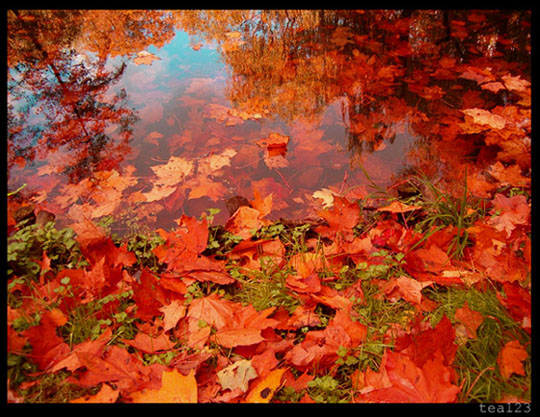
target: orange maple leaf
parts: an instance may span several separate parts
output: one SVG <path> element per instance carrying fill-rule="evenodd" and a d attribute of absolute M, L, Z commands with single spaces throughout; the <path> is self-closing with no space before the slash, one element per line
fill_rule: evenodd
<path fill-rule="evenodd" d="M 460 392 L 461 388 L 453 383 L 452 372 L 448 366 L 444 365 L 442 355 L 438 352 L 422 366 L 418 366 L 406 355 L 386 350 L 384 356 L 386 360 L 381 372 L 387 376 L 383 380 L 389 382 L 390 386 L 377 386 L 367 387 L 366 393 L 360 396 L 361 400 L 372 402 L 405 403 L 451 403 L 456 401 L 457 394 Z"/>
<path fill-rule="evenodd" d="M 518 340 L 512 340 L 504 345 L 497 358 L 497 362 L 501 375 L 507 380 L 514 373 L 518 375 L 526 375 L 523 366 L 522 361 L 530 357 L 524 347 L 520 344 Z"/>
<path fill-rule="evenodd" d="M 454 316 L 455 320 L 463 324 L 465 327 L 468 337 L 475 339 L 477 336 L 476 332 L 477 328 L 481 325 L 484 319 L 483 315 L 477 311 L 471 310 L 468 305 L 466 300 L 461 308 L 457 309 Z"/>
<path fill-rule="evenodd" d="M 506 126 L 507 120 L 503 117 L 490 112 L 490 111 L 478 108 L 473 108 L 464 110 L 461 111 L 471 118 L 474 124 L 484 126 L 498 130 L 502 129 Z"/>
<path fill-rule="evenodd" d="M 169 337 L 164 333 L 155 338 L 145 333 L 138 332 L 133 340 L 126 339 L 122 339 L 123 342 L 143 352 L 148 353 L 154 353 L 160 351 L 164 351 L 172 349 L 174 345 L 174 343 L 170 341 Z"/>
<path fill-rule="evenodd" d="M 276 391 L 281 384 L 281 380 L 286 370 L 285 368 L 280 368 L 272 371 L 264 378 L 256 382 L 246 397 L 245 402 L 248 403 L 269 403 L 273 396 Z"/>
<path fill-rule="evenodd" d="M 170 371 L 163 371 L 162 376 L 161 388 L 157 390 L 149 389 L 131 393 L 130 395 L 134 403 L 196 403 L 198 398 L 197 395 L 197 382 L 194 375 L 195 371 L 193 369 L 186 377 L 174 368 Z"/>
<path fill-rule="evenodd" d="M 528 223 L 531 209 L 527 203 L 526 197 L 522 195 L 518 195 L 506 198 L 503 194 L 496 194 L 493 200 L 493 207 L 492 214 L 501 213 L 489 219 L 487 223 L 492 226 L 498 231 L 506 231 L 507 238 L 511 236 L 512 231 L 519 225 L 527 225 Z"/>
<path fill-rule="evenodd" d="M 269 223 L 269 221 L 262 219 L 261 212 L 256 209 L 246 206 L 241 206 L 226 223 L 225 228 L 226 230 L 235 235 L 242 237 L 243 239 L 247 239 L 251 238 L 252 234 L 263 226 Z"/>
<path fill-rule="evenodd" d="M 385 207 L 378 208 L 377 211 L 384 212 L 399 213 L 403 213 L 420 209 L 423 207 L 419 206 L 413 206 L 407 205 L 398 201 L 393 201 L 391 204 Z"/>

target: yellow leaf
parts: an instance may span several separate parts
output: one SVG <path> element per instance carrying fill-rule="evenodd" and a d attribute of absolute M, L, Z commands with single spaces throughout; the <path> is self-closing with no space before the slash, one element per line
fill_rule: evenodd
<path fill-rule="evenodd" d="M 251 360 L 240 360 L 216 373 L 220 383 L 224 389 L 234 390 L 238 388 L 245 392 L 248 388 L 249 381 L 257 377 L 257 372 L 251 364 Z"/>
<path fill-rule="evenodd" d="M 333 206 L 334 198 L 332 191 L 326 188 L 322 189 L 314 192 L 312 196 L 315 198 L 323 200 L 323 204 L 322 202 L 324 208 L 330 208 Z"/>
<path fill-rule="evenodd" d="M 186 377 L 174 369 L 171 372 L 165 371 L 162 374 L 162 387 L 158 390 L 144 390 L 132 393 L 131 397 L 134 403 L 197 403 L 197 385 L 193 369 Z"/>

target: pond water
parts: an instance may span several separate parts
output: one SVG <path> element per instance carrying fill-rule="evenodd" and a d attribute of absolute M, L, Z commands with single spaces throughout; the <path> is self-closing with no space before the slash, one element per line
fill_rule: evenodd
<path fill-rule="evenodd" d="M 301 220 L 332 204 L 333 195 L 360 198 L 378 188 L 396 187 L 412 174 L 423 173 L 447 191 L 458 193 L 465 182 L 473 195 L 487 199 L 500 185 L 521 186 L 530 184 L 530 15 L 528 11 L 374 11 L 249 11 L 30 11 L 8 12 L 8 191 L 20 190 L 9 203 L 16 208 L 24 201 L 55 214 L 64 225 L 86 219 L 114 219 L 115 232 L 122 234 L 141 226 L 171 228 L 182 214 L 197 217 L 211 208 L 221 209 L 214 223 L 224 223 L 228 218 L 227 200 L 241 195 L 250 200 L 272 194 L 272 210 L 267 218 Z"/>

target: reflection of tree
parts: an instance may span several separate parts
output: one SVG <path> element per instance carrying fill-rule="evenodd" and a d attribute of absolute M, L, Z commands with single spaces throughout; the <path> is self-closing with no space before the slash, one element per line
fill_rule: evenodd
<path fill-rule="evenodd" d="M 13 11 L 8 12 L 8 62 L 10 69 L 8 76 L 8 90 L 10 101 L 8 108 L 8 162 L 10 167 L 15 161 L 35 159 L 36 151 L 62 148 L 69 151 L 69 157 L 65 161 L 64 170 L 74 182 L 97 169 L 112 169 L 127 153 L 127 143 L 131 138 L 133 124 L 136 119 L 134 112 L 127 107 L 126 93 L 122 90 L 115 94 L 109 92 L 110 87 L 120 79 L 126 67 L 125 62 L 111 70 L 107 64 L 107 57 L 111 55 L 134 53 L 152 43 L 160 45 L 173 36 L 170 15 L 162 12 L 126 11 Z M 84 54 L 77 51 L 92 51 L 97 54 Z"/>
<path fill-rule="evenodd" d="M 176 13 L 178 25 L 196 38 L 217 42 L 231 73 L 228 94 L 231 100 L 244 110 L 278 115 L 284 120 L 293 120 L 299 117 L 319 117 L 328 104 L 339 100 L 342 104 L 342 112 L 349 138 L 349 149 L 354 153 L 376 149 L 385 141 L 391 142 L 406 123 L 417 137 L 433 138 L 445 134 L 440 127 L 460 121 L 459 108 L 495 100 L 487 91 L 474 93 L 458 78 L 470 65 L 482 68 L 492 65 L 499 76 L 510 71 L 527 74 L 530 69 L 530 13 L 526 11 L 488 11 L 424 10 L 386 11 L 372 10 L 358 11 L 336 10 L 274 10 L 270 11 L 184 11 Z"/>

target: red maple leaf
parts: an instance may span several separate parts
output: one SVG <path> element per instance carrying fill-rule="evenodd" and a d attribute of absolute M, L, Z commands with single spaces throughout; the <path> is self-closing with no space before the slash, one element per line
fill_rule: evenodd
<path fill-rule="evenodd" d="M 57 327 L 64 325 L 69 319 L 58 309 L 44 311 L 39 324 L 29 328 L 22 333 L 27 338 L 32 348 L 32 352 L 30 355 L 40 369 L 45 369 L 60 357 L 64 357 L 70 351 L 69 347 L 57 333 Z"/>
<path fill-rule="evenodd" d="M 423 366 L 438 350 L 442 353 L 445 365 L 453 362 L 458 346 L 454 343 L 455 337 L 455 331 L 448 317 L 443 316 L 435 328 L 419 331 L 414 329 L 409 333 L 404 335 L 396 340 L 395 350 L 406 354 L 419 366 Z"/>
<path fill-rule="evenodd" d="M 360 220 L 360 208 L 357 203 L 351 203 L 345 197 L 334 196 L 334 204 L 332 208 L 320 211 L 318 213 L 328 224 L 328 226 L 320 226 L 316 228 L 317 232 L 324 236 L 332 239 L 339 236 L 348 241 L 354 237 L 353 229 Z"/>
<path fill-rule="evenodd" d="M 504 345 L 497 358 L 497 363 L 502 376 L 507 380 L 512 374 L 525 375 L 525 371 L 523 367 L 522 361 L 528 358 L 529 355 L 523 346 L 519 342 L 518 340 L 512 340 Z"/>
<path fill-rule="evenodd" d="M 454 384 L 453 372 L 444 362 L 443 355 L 439 352 L 420 366 L 410 359 L 407 355 L 397 352 L 386 350 L 384 354 L 380 373 L 385 377 L 378 379 L 372 377 L 370 381 L 375 381 L 381 384 L 367 387 L 362 389 L 363 393 L 358 397 L 359 401 L 398 403 L 451 403 L 456 401 L 456 397 L 462 388 Z"/>

